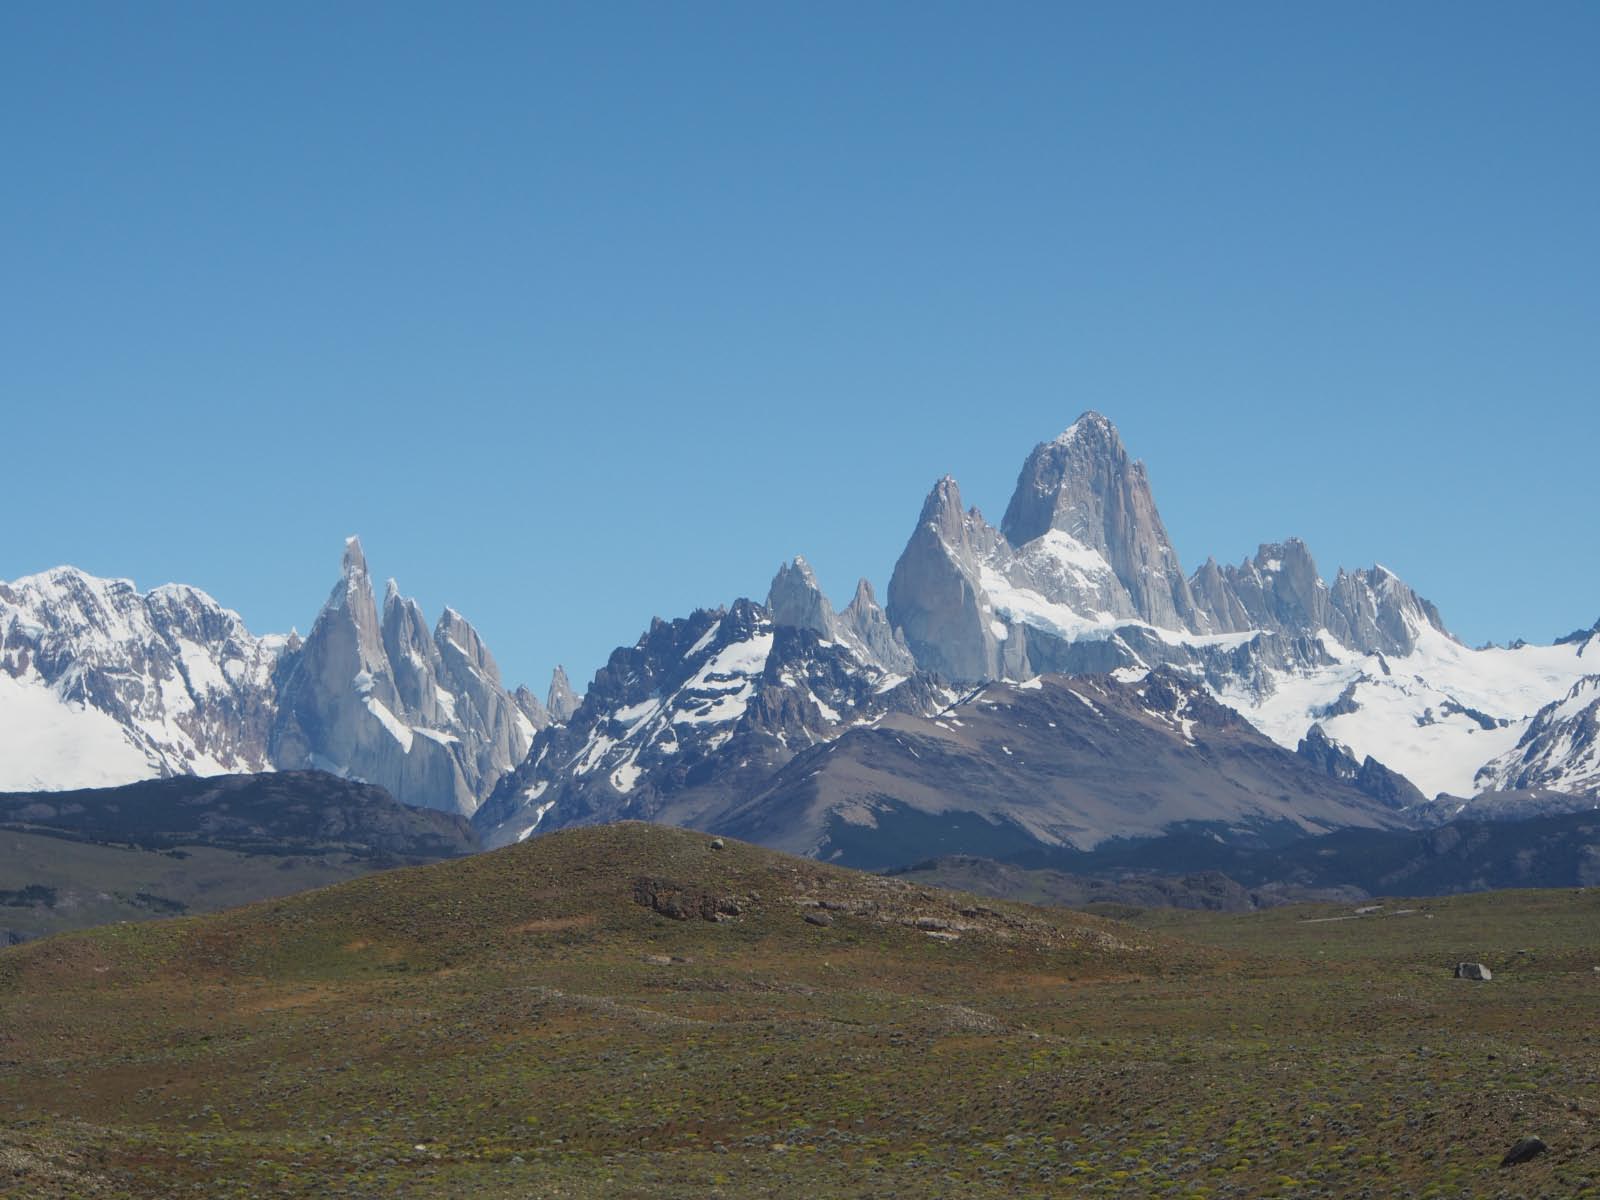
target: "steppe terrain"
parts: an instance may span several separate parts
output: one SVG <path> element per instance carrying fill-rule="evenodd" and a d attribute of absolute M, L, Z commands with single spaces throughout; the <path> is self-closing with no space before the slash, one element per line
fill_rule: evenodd
<path fill-rule="evenodd" d="M 740 1197 L 765 1196 L 1600 1197 L 1600 889 L 1507 892 L 1353 907 L 1295 906 L 1239 915 L 1125 908 L 1115 919 L 978 898 L 840 869 L 682 830 L 628 824 L 563 832 L 486 855 L 390 872 L 229 912 L 71 932 L 0 952 L 0 1195 L 38 1197 Z M 1498 1166 L 1512 1142 L 1536 1134 L 1550 1152 L 1515 1168 Z M 1489 963 L 1492 982 L 1453 979 L 1456 960 Z"/>

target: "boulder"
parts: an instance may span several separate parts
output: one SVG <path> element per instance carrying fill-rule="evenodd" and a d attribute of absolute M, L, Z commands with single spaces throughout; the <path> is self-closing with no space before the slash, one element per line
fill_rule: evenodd
<path fill-rule="evenodd" d="M 1457 962 L 1454 971 L 1455 978 L 1483 981 L 1488 981 L 1492 979 L 1492 972 L 1485 964 L 1474 962 Z"/>
<path fill-rule="evenodd" d="M 1517 1165 L 1527 1162 L 1548 1150 L 1548 1146 L 1539 1137 L 1529 1137 L 1518 1140 L 1506 1153 L 1499 1164 L 1501 1168 Z"/>

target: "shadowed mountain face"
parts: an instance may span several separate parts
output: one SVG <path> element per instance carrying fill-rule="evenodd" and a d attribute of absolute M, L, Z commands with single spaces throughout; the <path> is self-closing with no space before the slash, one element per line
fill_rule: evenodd
<path fill-rule="evenodd" d="M 1177 824 L 1208 828 L 1225 841 L 1261 842 L 1349 826 L 1392 828 L 1408 823 L 1404 814 L 1267 740 L 1198 684 L 1174 671 L 1124 682 L 1112 677 L 1042 677 L 1021 685 L 988 684 L 931 717 L 896 714 L 795 757 L 767 788 L 711 824 L 737 836 L 855 866 L 883 868 L 954 850 L 1002 856 L 1030 847 L 1092 847 L 1110 839 L 1152 837 Z"/>
<path fill-rule="evenodd" d="M 498 845 L 552 829 L 628 818 L 712 828 L 727 811 L 763 787 L 795 754 L 890 712 L 931 712 L 955 696 L 926 674 L 901 675 L 885 664 L 909 661 L 905 647 L 888 634 L 869 592 L 842 614 L 834 614 L 803 563 L 780 571 L 767 606 L 740 599 L 727 609 L 703 610 L 676 622 L 656 621 L 635 645 L 616 650 L 568 721 L 540 732 L 523 764 L 504 779 L 473 820 L 488 842 Z"/>

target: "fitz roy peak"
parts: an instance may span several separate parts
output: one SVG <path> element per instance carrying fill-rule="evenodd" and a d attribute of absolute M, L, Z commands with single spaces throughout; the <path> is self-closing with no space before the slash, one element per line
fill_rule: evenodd
<path fill-rule="evenodd" d="M 1159 627 L 1207 632 L 1207 623 L 1197 615 L 1189 587 L 1155 505 L 1144 463 L 1130 460 L 1115 428 L 1105 417 L 1091 411 L 1055 440 L 1038 445 L 1026 460 L 1001 525 L 1002 535 L 1015 548 L 1044 539 L 1051 549 L 1043 561 L 1061 565 L 1060 595 L 1074 595 L 1078 609 L 1137 617 Z M 1072 594 L 1073 577 L 1087 567 L 1101 603 L 1089 606 L 1089 596 Z M 1097 577 L 1093 570 L 1103 562 L 1110 577 Z"/>
<path fill-rule="evenodd" d="M 1130 459 L 1112 423 L 1093 411 L 1029 455 L 998 531 L 974 508 L 963 510 L 959 489 L 949 476 L 935 483 L 890 581 L 887 616 L 922 666 L 957 681 L 1024 680 L 1048 672 L 1075 674 L 1171 667 L 1195 676 L 1284 747 L 1296 747 L 1314 723 L 1356 755 L 1400 772 L 1429 796 L 1445 793 L 1466 800 L 1497 781 L 1530 776 L 1504 765 L 1480 774 L 1485 765 L 1511 752 L 1539 708 L 1558 699 L 1588 672 L 1582 656 L 1595 631 L 1546 647 L 1469 650 L 1449 634 L 1436 608 L 1383 566 L 1338 572 L 1331 585 L 1322 580 L 1308 548 L 1298 538 L 1267 544 L 1237 567 L 1208 561 L 1186 580 L 1156 508 L 1144 466 Z M 1546 765 L 1535 772 L 1540 779 L 1571 778 Z"/>

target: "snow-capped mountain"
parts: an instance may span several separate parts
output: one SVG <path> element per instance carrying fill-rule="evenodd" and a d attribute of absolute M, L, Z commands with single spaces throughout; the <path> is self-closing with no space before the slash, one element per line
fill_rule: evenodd
<path fill-rule="evenodd" d="M 420 608 L 389 581 L 380 618 L 360 542 L 347 540 L 341 577 L 304 642 L 286 650 L 278 670 L 279 688 L 269 747 L 272 764 L 281 768 L 313 767 L 378 784 L 403 803 L 471 814 L 500 778 L 522 760 L 537 731 L 534 719 L 502 685 L 496 664 L 471 624 L 447 607 L 430 633 Z"/>
<path fill-rule="evenodd" d="M 274 713 L 273 671 L 286 639 L 253 637 L 239 617 L 196 588 L 170 584 L 141 594 L 130 581 L 99 579 L 69 566 L 0 584 L 0 790 L 105 786 L 152 776 L 260 771 L 268 766 L 268 737 Z"/>
<path fill-rule="evenodd" d="M 307 637 L 254 637 L 236 616 L 195 589 L 172 585 L 148 592 L 65 568 L 0 586 L 0 787 L 49 788 L 120 783 L 152 775 L 318 767 L 383 785 L 402 801 L 468 814 L 487 838 L 501 842 L 566 825 L 629 817 L 702 825 L 737 819 L 753 829 L 781 810 L 800 821 L 804 761 L 825 759 L 831 788 L 861 764 L 827 745 L 874 746 L 900 722 L 931 721 L 974 689 L 1052 677 L 1105 677 L 1136 688 L 1148 677 L 1189 681 L 1331 782 L 1392 810 L 1513 814 L 1524 797 L 1544 810 L 1600 800 L 1595 734 L 1598 625 L 1547 646 L 1469 649 L 1451 635 L 1436 608 L 1383 566 L 1339 572 L 1327 583 L 1301 540 L 1271 542 L 1236 567 L 1207 562 L 1185 577 L 1154 500 L 1148 475 L 1106 418 L 1090 412 L 1028 456 L 998 529 L 964 504 L 953 478 L 934 484 L 890 579 L 885 610 L 864 579 L 843 609 L 829 602 L 804 558 L 782 565 L 764 599 L 655 622 L 636 644 L 617 649 L 582 696 L 558 666 L 544 699 L 503 685 L 493 658 L 467 620 L 448 608 L 432 627 L 391 581 L 379 606 L 358 541 L 346 544 L 340 578 Z M 828 811 L 880 811 L 917 793 L 916 770 L 904 759 L 906 781 L 876 770 L 882 796 Z M 1093 774 L 1093 755 L 1115 738 L 1102 728 L 1054 767 Z M 1024 785 L 1016 763 L 983 750 L 972 760 L 1004 787 Z M 1184 757 L 1217 753 L 1217 740 L 1164 747 L 1186 763 L 1174 776 L 1210 770 Z M 967 811 L 966 820 L 1022 820 L 999 802 Z M 780 842 L 817 837 L 812 815 Z M 1189 820 L 1225 820 L 1197 800 Z"/>
<path fill-rule="evenodd" d="M 1479 788 L 1503 791 L 1541 789 L 1600 799 L 1600 673 L 1579 678 L 1563 698 L 1542 708 L 1527 726 L 1515 747 L 1488 763 L 1479 773 Z"/>
<path fill-rule="evenodd" d="M 18 790 L 107 786 L 177 774 L 211 775 L 314 766 L 381 785 L 403 802 L 468 814 L 523 757 L 536 732 L 551 723 L 545 707 L 524 689 L 507 693 L 492 657 L 469 622 L 448 608 L 430 632 L 419 608 L 390 582 L 380 620 L 359 541 L 351 538 L 345 548 L 341 578 L 307 638 L 252 635 L 238 616 L 195 588 L 170 584 L 141 595 L 130 581 L 98 579 L 68 566 L 0 585 L 0 788 Z M 565 704 L 572 696 L 558 673 L 551 698 Z"/>
<path fill-rule="evenodd" d="M 705 826 L 760 787 L 798 752 L 894 712 L 929 712 L 949 702 L 956 694 L 914 667 L 902 642 L 895 638 L 864 581 L 843 613 L 835 614 L 803 559 L 780 568 L 764 606 L 743 598 L 724 609 L 704 610 L 674 621 L 657 620 L 635 645 L 616 649 L 567 723 L 540 732 L 524 764 L 506 780 L 473 819 L 489 841 L 498 843 L 527 837 L 537 830 L 626 818 Z"/>
<path fill-rule="evenodd" d="M 1449 634 L 1436 608 L 1383 566 L 1338 572 L 1331 586 L 1322 579 L 1307 547 L 1297 539 L 1266 545 L 1236 568 L 1208 561 L 1186 580 L 1153 500 L 1144 466 L 1130 459 L 1113 425 L 1098 413 L 1087 413 L 1057 439 L 1036 447 L 1025 463 L 1000 530 L 991 527 L 976 508 L 963 510 L 957 483 L 946 476 L 931 491 L 889 585 L 888 617 L 923 667 L 962 681 L 1022 680 L 1047 671 L 1077 674 L 1171 666 L 1204 680 L 1216 695 L 1285 747 L 1295 747 L 1314 723 L 1330 738 L 1403 774 L 1426 793 L 1469 797 L 1500 777 L 1479 770 L 1516 746 L 1535 714 L 1592 669 L 1583 652 L 1592 639 L 1566 639 L 1556 645 L 1469 650 Z"/>

